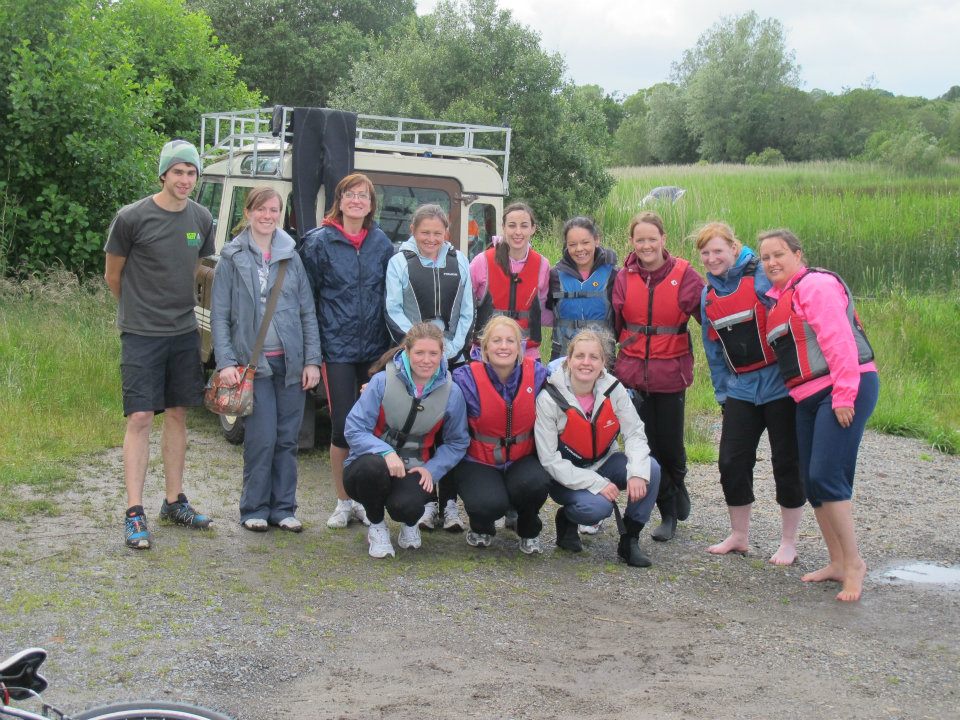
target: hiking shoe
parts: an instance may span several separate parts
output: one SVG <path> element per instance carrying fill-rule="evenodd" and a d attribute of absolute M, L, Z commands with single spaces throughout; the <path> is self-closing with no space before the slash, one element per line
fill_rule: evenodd
<path fill-rule="evenodd" d="M 268 528 L 268 524 L 266 520 L 262 518 L 249 518 L 241 523 L 242 527 L 247 530 L 254 532 L 267 532 Z"/>
<path fill-rule="evenodd" d="M 482 533 L 477 533 L 471 530 L 466 535 L 466 542 L 473 547 L 488 547 L 491 545 L 492 539 L 491 535 Z"/>
<path fill-rule="evenodd" d="M 281 529 L 289 532 L 298 533 L 303 530 L 303 525 L 295 516 L 289 516 L 280 520 L 276 525 Z"/>
<path fill-rule="evenodd" d="M 520 538 L 519 543 L 519 548 L 521 552 L 528 555 L 537 554 L 542 554 L 543 551 L 539 537 L 535 537 L 531 538 Z"/>
<path fill-rule="evenodd" d="M 443 529 L 449 532 L 462 532 L 466 526 L 460 514 L 456 501 L 451 499 L 447 501 L 443 513 Z"/>
<path fill-rule="evenodd" d="M 581 534 L 592 535 L 597 535 L 602 529 L 603 523 L 602 519 L 601 521 L 593 525 L 578 525 L 578 530 Z"/>
<path fill-rule="evenodd" d="M 389 530 L 385 522 L 370 525 L 368 531 L 369 555 L 374 558 L 383 558 L 389 555 L 395 557 L 395 552 L 390 540 Z"/>
<path fill-rule="evenodd" d="M 336 508 L 327 521 L 327 527 L 336 529 L 339 528 L 346 528 L 351 521 L 361 522 L 365 525 L 369 526 L 370 524 L 366 516 L 365 510 L 362 505 L 351 499 L 343 500 L 338 500 Z"/>
<path fill-rule="evenodd" d="M 410 525 L 402 524 L 398 536 L 397 542 L 401 549 L 417 549 L 421 547 L 421 536 L 419 524 Z"/>
<path fill-rule="evenodd" d="M 425 503 L 424 508 L 424 512 L 418 522 L 419 528 L 425 530 L 433 530 L 436 526 L 439 514 L 439 509 L 438 502 L 434 501 Z"/>
<path fill-rule="evenodd" d="M 147 527 L 145 515 L 141 512 L 132 516 L 125 516 L 125 542 L 127 546 L 133 549 L 150 549 L 151 535 Z"/>
<path fill-rule="evenodd" d="M 180 493 L 176 502 L 170 503 L 164 498 L 159 515 L 161 520 L 184 526 L 202 529 L 207 529 L 213 520 L 209 517 L 199 513 L 189 504 L 185 495 Z"/>

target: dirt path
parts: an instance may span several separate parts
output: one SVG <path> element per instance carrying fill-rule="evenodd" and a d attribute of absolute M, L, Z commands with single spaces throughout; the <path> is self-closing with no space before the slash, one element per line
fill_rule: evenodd
<path fill-rule="evenodd" d="M 764 561 L 776 547 L 778 521 L 768 463 L 763 459 L 750 555 L 715 558 L 703 547 L 723 537 L 727 524 L 715 467 L 693 466 L 689 481 L 695 510 L 674 541 L 663 545 L 643 540 L 655 563 L 648 571 L 628 568 L 616 561 L 614 529 L 585 541 L 587 551 L 575 557 L 553 551 L 552 502 L 544 509 L 546 554 L 533 558 L 519 554 L 514 534 L 502 531 L 488 550 L 469 548 L 460 534 L 425 533 L 423 550 L 380 562 L 367 558 L 364 530 L 329 531 L 323 524 L 332 499 L 322 454 L 303 457 L 300 496 L 304 534 L 247 534 L 236 523 L 241 463 L 239 450 L 223 443 L 205 417 L 192 418 L 187 490 L 196 505 L 217 518 L 212 533 L 155 525 L 156 548 L 137 554 L 122 548 L 118 518 L 122 502 L 119 450 L 95 456 L 82 468 L 80 485 L 59 498 L 62 516 L 0 525 L 0 654 L 37 644 L 50 650 L 48 701 L 74 711 L 99 701 L 147 697 L 187 700 L 215 707 L 240 718 L 663 718 L 960 718 L 960 590 L 895 583 L 882 578 L 886 567 L 907 560 L 959 563 L 960 458 L 939 455 L 915 441 L 868 434 L 861 454 L 856 501 L 862 544 L 871 572 L 862 602 L 845 606 L 832 600 L 837 586 L 805 586 L 798 577 L 825 562 L 825 552 L 809 511 L 801 530 L 801 560 L 791 568 L 774 568 Z M 148 516 L 155 516 L 161 493 L 157 462 L 148 481 Z"/>

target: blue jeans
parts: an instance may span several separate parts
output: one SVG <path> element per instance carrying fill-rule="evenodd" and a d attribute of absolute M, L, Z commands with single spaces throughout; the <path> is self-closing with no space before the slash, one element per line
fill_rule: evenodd
<path fill-rule="evenodd" d="M 854 406 L 854 419 L 849 427 L 843 428 L 837 420 L 832 407 L 831 386 L 798 403 L 796 411 L 800 474 L 805 483 L 807 497 L 814 508 L 824 503 L 851 500 L 858 452 L 866 424 L 878 401 L 879 385 L 877 372 L 865 372 L 860 375 L 860 384 Z"/>
<path fill-rule="evenodd" d="M 287 517 L 294 516 L 296 511 L 297 461 L 299 430 L 303 419 L 305 392 L 299 383 L 288 386 L 284 385 L 286 372 L 284 356 L 267 358 L 272 375 L 254 377 L 254 411 L 245 419 L 243 488 L 240 500 L 240 522 L 254 518 L 264 519 L 274 524 Z"/>
<path fill-rule="evenodd" d="M 557 503 L 563 506 L 566 517 L 571 521 L 581 525 L 593 525 L 613 514 L 613 503 L 603 496 L 584 489 L 573 490 L 551 480 L 549 493 L 552 499 Z M 646 524 L 656 501 L 660 484 L 660 467 L 656 460 L 651 457 L 651 474 L 646 495 L 638 502 L 627 502 L 625 516 L 636 522 Z M 616 485 L 621 490 L 625 490 L 627 485 L 627 458 L 624 453 L 616 452 L 597 469 L 597 473 Z"/>

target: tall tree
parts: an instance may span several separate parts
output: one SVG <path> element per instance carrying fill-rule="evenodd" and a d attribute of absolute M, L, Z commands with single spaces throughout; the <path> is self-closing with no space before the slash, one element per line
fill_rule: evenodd
<path fill-rule="evenodd" d="M 495 0 L 441 1 L 432 14 L 407 22 L 390 46 L 371 51 L 357 61 L 332 95 L 332 104 L 362 112 L 511 126 L 514 132 L 511 159 L 511 196 L 527 198 L 543 214 L 561 216 L 595 207 L 613 184 L 604 166 L 604 137 L 608 137 L 606 117 L 600 104 L 584 100 L 591 94 L 577 91 L 565 78 L 562 57 L 542 51 L 538 34 L 514 20 L 509 11 L 498 9 Z"/>
<path fill-rule="evenodd" d="M 415 14 L 415 0 L 189 0 L 191 5 L 205 11 L 210 17 L 221 41 L 244 59 L 238 73 L 250 87 L 260 89 L 273 103 L 302 106 L 320 106 L 326 104 L 328 96 L 336 84 L 348 71 L 352 61 L 384 39 L 392 27 Z"/>
<path fill-rule="evenodd" d="M 780 21 L 773 19 L 760 20 L 754 11 L 739 16 L 722 19 L 700 37 L 696 46 L 684 53 L 682 60 L 673 66 L 673 78 L 683 91 L 686 102 L 686 119 L 690 133 L 698 140 L 700 156 L 711 161 L 742 161 L 746 155 L 776 143 L 778 139 L 768 131 L 770 111 L 783 91 L 798 86 L 800 70 L 794 61 L 794 53 L 786 48 L 784 31 Z"/>

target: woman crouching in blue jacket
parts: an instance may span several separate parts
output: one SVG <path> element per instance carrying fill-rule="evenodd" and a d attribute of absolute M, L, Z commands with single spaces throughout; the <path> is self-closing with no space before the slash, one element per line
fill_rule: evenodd
<path fill-rule="evenodd" d="M 781 509 L 782 533 L 779 547 L 768 561 L 777 565 L 790 565 L 797 559 L 797 535 L 806 497 L 799 471 L 796 426 L 796 409 L 780 374 L 774 352 L 767 342 L 766 318 L 773 301 L 765 295 L 771 284 L 753 251 L 742 246 L 728 225 L 713 221 L 702 227 L 696 235 L 696 245 L 707 273 L 701 304 L 703 342 L 717 401 L 724 411 L 719 452 L 720 478 L 731 521 L 731 534 L 722 542 L 706 548 L 712 554 L 744 553 L 748 552 L 751 509 L 754 501 L 753 476 L 757 448 L 764 429 L 768 431 L 777 499 Z"/>
<path fill-rule="evenodd" d="M 397 541 L 402 549 L 417 549 L 422 545 L 418 522 L 434 488 L 462 458 L 469 443 L 466 420 L 466 408 L 461 391 L 451 380 L 444 361 L 443 332 L 432 323 L 420 323 L 408 329 L 402 345 L 384 356 L 385 369 L 375 374 L 346 418 L 345 436 L 350 448 L 344 471 L 344 486 L 348 495 L 362 505 L 371 524 L 368 530 L 369 554 L 376 559 L 395 554 L 385 519 L 385 512 L 402 524 Z"/>
<path fill-rule="evenodd" d="M 236 385 L 242 374 L 241 365 L 256 364 L 253 413 L 245 420 L 243 486 L 240 502 L 240 522 L 245 529 L 263 533 L 270 524 L 298 533 L 303 527 L 295 515 L 296 505 L 298 437 L 303 415 L 305 391 L 319 383 L 320 344 L 311 288 L 292 238 L 277 226 L 282 207 L 280 195 L 269 187 L 256 187 L 248 194 L 243 212 L 246 225 L 242 232 L 222 249 L 214 277 L 211 322 L 215 356 L 221 379 L 228 385 Z M 280 262 L 288 263 L 274 314 L 267 330 L 260 358 L 251 358 L 269 295 L 276 282 Z"/>

